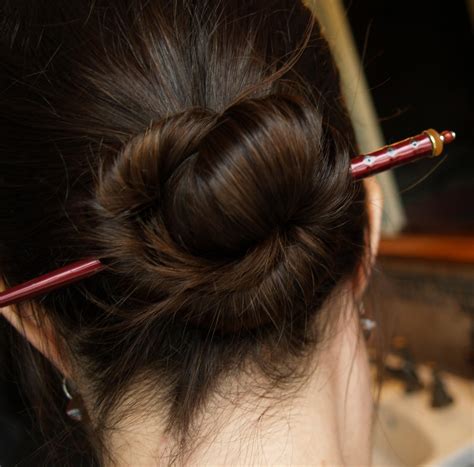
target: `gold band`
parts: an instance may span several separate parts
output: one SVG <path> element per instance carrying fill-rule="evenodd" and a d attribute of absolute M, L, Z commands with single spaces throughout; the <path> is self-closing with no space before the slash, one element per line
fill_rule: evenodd
<path fill-rule="evenodd" d="M 435 156 L 440 156 L 443 151 L 443 146 L 444 146 L 442 137 L 440 135 L 436 130 L 432 129 L 429 129 L 422 132 L 425 134 L 430 138 L 432 145 L 433 150 L 432 155 Z"/>

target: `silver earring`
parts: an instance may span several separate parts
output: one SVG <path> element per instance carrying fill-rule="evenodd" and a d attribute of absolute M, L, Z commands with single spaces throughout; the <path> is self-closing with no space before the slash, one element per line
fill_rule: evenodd
<path fill-rule="evenodd" d="M 62 389 L 67 399 L 72 400 L 73 398 L 67 384 L 67 380 L 66 377 L 63 377 L 62 384 Z"/>
<path fill-rule="evenodd" d="M 377 324 L 375 321 L 363 316 L 366 314 L 364 306 L 362 302 L 358 302 L 358 309 L 360 317 L 359 319 L 365 339 L 368 340 L 373 330 L 376 328 Z"/>
<path fill-rule="evenodd" d="M 369 338 L 374 328 L 376 328 L 377 324 L 375 321 L 368 318 L 360 318 L 360 321 L 364 336 L 367 340 Z"/>
<path fill-rule="evenodd" d="M 62 389 L 65 395 L 68 400 L 67 408 L 66 409 L 66 413 L 69 417 L 75 421 L 82 421 L 82 412 L 78 403 L 77 398 L 72 395 L 70 390 L 68 386 L 66 377 L 63 377 L 62 384 Z"/>

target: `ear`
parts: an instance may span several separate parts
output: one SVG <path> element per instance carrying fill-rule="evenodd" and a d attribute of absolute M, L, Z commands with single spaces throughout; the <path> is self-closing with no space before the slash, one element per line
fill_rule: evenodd
<path fill-rule="evenodd" d="M 366 247 L 364 257 L 358 268 L 353 284 L 355 295 L 358 299 L 361 298 L 367 286 L 371 271 L 377 255 L 380 241 L 381 231 L 381 225 L 383 209 L 383 196 L 382 189 L 374 176 L 363 179 L 364 186 L 366 191 L 366 206 L 368 218 L 368 228 L 366 234 Z"/>
<path fill-rule="evenodd" d="M 39 320 L 29 307 L 22 307 L 22 312 L 21 317 L 17 310 L 11 306 L 0 308 L 0 314 L 33 346 L 40 352 L 66 377 L 70 377 L 69 365 L 66 364 L 66 359 L 61 356 L 59 341 L 59 337 L 50 319 L 44 313 Z M 0 291 L 5 289 L 4 283 L 0 280 Z"/>

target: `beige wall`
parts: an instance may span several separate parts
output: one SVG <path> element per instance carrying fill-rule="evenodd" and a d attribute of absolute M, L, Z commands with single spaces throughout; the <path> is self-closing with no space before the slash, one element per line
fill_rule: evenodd
<path fill-rule="evenodd" d="M 321 25 L 323 32 L 330 44 L 332 51 L 341 73 L 342 88 L 355 130 L 358 143 L 362 151 L 366 152 L 377 149 L 385 144 L 361 62 L 341 0 L 306 0 L 305 2 L 315 14 Z M 386 172 L 377 176 L 384 192 L 384 209 L 383 230 L 385 234 L 394 234 L 399 232 L 405 223 L 405 217 L 399 194 L 393 174 Z"/>

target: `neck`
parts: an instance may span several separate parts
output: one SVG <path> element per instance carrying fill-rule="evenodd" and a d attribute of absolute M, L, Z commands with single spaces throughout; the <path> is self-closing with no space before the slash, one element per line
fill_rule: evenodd
<path fill-rule="evenodd" d="M 370 465 L 370 442 L 372 407 L 366 349 L 357 331 L 357 313 L 350 313 L 351 318 L 342 320 L 338 330 L 324 349 L 320 349 L 314 362 L 314 369 L 305 384 L 295 392 L 279 395 L 274 398 L 258 398 L 247 395 L 252 391 L 247 390 L 236 401 L 228 397 L 208 402 L 205 414 L 200 421 L 191 452 L 181 465 L 209 465 L 213 464 L 236 465 L 248 464 L 281 465 L 309 464 L 314 465 Z M 128 417 L 107 438 L 108 450 L 115 459 L 107 463 L 114 466 L 167 464 L 170 460 L 169 453 L 176 451 L 176 445 L 166 435 L 158 414 L 137 410 L 132 417 Z M 248 382 L 228 382 L 230 391 L 237 386 L 243 388 Z"/>

